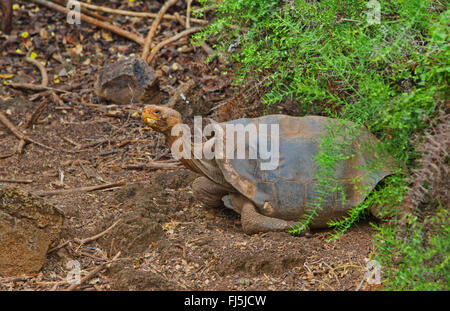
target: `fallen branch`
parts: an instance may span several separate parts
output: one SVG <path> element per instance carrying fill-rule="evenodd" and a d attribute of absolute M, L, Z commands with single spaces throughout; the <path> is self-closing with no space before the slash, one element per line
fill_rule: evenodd
<path fill-rule="evenodd" d="M 53 91 L 50 91 L 50 94 L 54 103 L 60 106 L 55 106 L 54 109 L 59 110 L 72 110 L 73 108 L 73 107 L 66 105 L 62 99 Z"/>
<path fill-rule="evenodd" d="M 114 149 L 112 150 L 104 151 L 99 153 L 99 155 L 105 157 L 103 156 L 107 156 L 111 155 L 116 154 L 122 151 L 121 149 Z"/>
<path fill-rule="evenodd" d="M 214 51 L 205 41 L 201 46 L 204 51 L 209 55 L 207 56 L 210 56 L 214 54 Z"/>
<path fill-rule="evenodd" d="M 75 242 L 79 244 L 80 244 L 80 246 L 84 244 L 95 240 L 101 237 L 111 231 L 121 220 L 120 219 L 117 221 L 112 225 L 104 231 L 98 234 L 88 238 L 82 239 L 74 239 Z M 47 254 L 60 249 L 71 243 L 71 240 L 68 240 L 51 249 L 47 251 Z"/>
<path fill-rule="evenodd" d="M 167 45 L 178 40 L 183 37 L 187 36 L 191 34 L 199 31 L 203 29 L 203 27 L 192 27 L 181 32 L 170 38 L 163 41 L 158 44 L 152 49 L 152 53 L 150 55 L 147 60 L 147 63 L 150 64 L 156 55 L 159 51 L 160 50 Z"/>
<path fill-rule="evenodd" d="M 145 39 L 143 50 L 142 57 L 145 61 L 147 59 L 150 52 L 150 49 L 153 38 L 156 32 L 157 28 L 160 23 L 163 16 L 169 8 L 177 2 L 177 0 L 168 0 L 161 8 L 152 24 L 152 25 Z"/>
<path fill-rule="evenodd" d="M 25 59 L 25 61 L 34 65 L 38 68 L 41 74 L 41 86 L 46 87 L 48 86 L 48 76 L 47 71 L 43 65 L 38 61 L 28 56 Z"/>
<path fill-rule="evenodd" d="M 200 9 L 199 11 L 202 13 L 203 13 L 215 10 L 220 7 L 218 6 L 220 5 L 210 5 L 212 6 L 205 7 Z"/>
<path fill-rule="evenodd" d="M 99 190 L 103 190 L 108 189 L 125 186 L 127 184 L 124 182 L 120 182 L 116 183 L 112 183 L 100 185 L 91 186 L 83 187 L 68 189 L 53 190 L 47 191 L 32 191 L 32 193 L 38 196 L 48 196 L 55 195 L 68 194 L 84 192 L 89 192 Z"/>
<path fill-rule="evenodd" d="M 118 259 L 121 253 L 120 250 L 113 258 L 111 261 L 103 263 L 95 268 L 79 281 L 79 282 L 71 284 L 67 289 L 68 291 L 72 291 L 77 289 L 78 287 L 84 283 L 89 280 L 102 270 L 110 267 L 112 263 Z"/>
<path fill-rule="evenodd" d="M 48 250 L 47 253 L 48 254 L 52 252 L 60 249 L 64 247 L 70 243 L 72 241 L 68 240 L 70 241 L 66 241 L 53 248 Z"/>
<path fill-rule="evenodd" d="M 80 149 L 81 147 L 81 145 L 75 142 L 69 138 L 67 137 L 61 137 L 62 139 L 71 144 L 77 148 Z"/>
<path fill-rule="evenodd" d="M 362 286 L 363 285 L 365 280 L 366 280 L 366 276 L 364 273 L 364 275 L 358 286 L 356 287 L 355 291 L 359 291 Z"/>
<path fill-rule="evenodd" d="M 95 12 L 93 12 L 88 9 L 84 7 L 81 7 L 81 12 L 91 16 L 100 20 L 102 20 L 107 22 L 111 22 L 113 21 L 109 18 Z M 68 0 L 52 0 L 55 2 L 63 6 L 67 6 L 67 4 Z M 81 6 L 81 2 L 79 2 Z"/>
<path fill-rule="evenodd" d="M 358 23 L 361 21 L 357 20 L 349 19 L 341 18 L 340 20 L 336 21 L 336 24 L 340 24 L 346 22 L 351 22 Z"/>
<path fill-rule="evenodd" d="M 46 101 L 42 101 L 40 105 L 34 110 L 32 114 L 28 116 L 26 122 L 23 124 L 22 129 L 26 129 L 36 123 L 43 111 L 46 107 L 47 106 L 47 102 Z M 56 95 L 54 92 L 52 93 Z"/>
<path fill-rule="evenodd" d="M 76 238 L 73 240 L 81 246 L 87 243 L 94 241 L 110 232 L 121 220 L 120 218 L 119 220 L 114 223 L 108 228 L 102 232 L 98 234 L 88 238 L 80 239 Z"/>
<path fill-rule="evenodd" d="M 92 142 L 84 144 L 80 146 L 81 149 L 85 149 L 97 146 L 101 144 L 102 144 L 106 143 L 110 141 L 110 139 L 102 139 L 100 140 L 99 140 Z"/>
<path fill-rule="evenodd" d="M 159 15 L 157 13 L 141 12 L 128 11 L 126 10 L 114 9 L 106 7 L 80 2 L 80 6 L 94 10 L 101 11 L 107 13 L 115 14 L 120 15 L 138 17 L 155 18 Z M 198 19 L 192 18 L 189 20 L 193 23 L 204 25 L 208 24 L 208 21 L 202 19 Z M 164 19 L 173 20 L 178 20 L 174 15 L 166 14 L 164 14 L 162 18 Z M 181 15 L 181 18 L 185 19 L 185 17 Z"/>
<path fill-rule="evenodd" d="M 175 11 L 174 16 L 179 23 L 184 27 L 186 28 L 186 24 L 184 19 L 183 19 L 177 11 L 176 13 Z"/>
<path fill-rule="evenodd" d="M 25 137 L 25 135 L 20 132 L 17 128 L 6 116 L 3 112 L 0 112 L 0 122 L 15 136 L 19 139 L 22 140 L 26 140 Z"/>
<path fill-rule="evenodd" d="M 186 14 L 186 26 L 185 26 L 187 29 L 190 28 L 190 22 L 191 8 L 192 0 L 186 0 L 187 5 Z"/>
<path fill-rule="evenodd" d="M 213 56 L 215 53 L 215 51 L 205 42 L 201 44 L 202 49 L 207 53 L 209 57 Z M 217 57 L 221 63 L 225 63 L 225 60 L 222 54 L 220 53 L 218 53 Z"/>
<path fill-rule="evenodd" d="M 81 83 L 77 83 L 72 85 L 67 85 L 63 86 L 59 89 L 55 89 L 45 90 L 43 92 L 32 95 L 29 99 L 32 101 L 45 96 L 50 95 L 50 93 L 55 91 L 59 92 L 68 93 L 74 89 L 76 89 L 80 87 L 81 85 Z"/>
<path fill-rule="evenodd" d="M 140 45 L 144 45 L 144 40 L 141 36 L 127 31 L 117 27 L 117 26 L 104 22 L 98 20 L 81 13 L 80 14 L 80 19 L 84 21 L 97 27 L 106 29 L 112 32 L 127 38 L 139 44 Z M 66 15 L 70 13 L 69 9 L 51 2 L 46 0 L 31 0 L 38 4 L 42 5 Z"/>
<path fill-rule="evenodd" d="M 16 277 L 4 277 L 0 278 L 0 283 L 5 284 L 5 283 L 14 282 L 22 282 L 35 277 L 35 275 L 29 275 L 31 276 L 22 275 L 24 276 Z"/>
<path fill-rule="evenodd" d="M 27 89 L 33 91 L 54 91 L 64 93 L 69 93 L 69 91 L 64 90 L 46 86 L 38 85 L 27 83 L 21 83 L 9 82 L 5 85 L 15 88 L 22 89 Z"/>
<path fill-rule="evenodd" d="M 5 154 L 1 154 L 0 157 L 0 159 L 5 159 L 10 157 L 14 155 L 15 153 L 16 155 L 16 152 L 12 152 L 12 153 Z"/>
<path fill-rule="evenodd" d="M 26 140 L 25 139 L 21 139 L 19 142 L 18 147 L 17 145 L 16 153 L 21 154 L 22 154 L 23 150 L 23 148 L 24 148 L 26 144 Z"/>
<path fill-rule="evenodd" d="M 26 184 L 31 183 L 34 181 L 32 180 L 15 179 L 1 178 L 0 177 L 0 182 L 15 183 L 21 183 Z"/>
<path fill-rule="evenodd" d="M 17 129 L 15 125 L 11 123 L 4 113 L 0 112 L 0 122 L 4 124 L 10 132 L 20 140 L 19 146 L 18 147 L 16 152 L 21 153 L 22 149 L 26 142 L 33 143 L 43 148 L 54 151 L 61 151 L 54 148 L 47 146 L 32 139 L 26 136 Z"/>
<path fill-rule="evenodd" d="M 179 162 L 174 163 L 170 163 L 152 162 L 154 163 L 146 164 L 142 164 L 126 165 L 123 167 L 124 169 L 141 170 L 145 169 L 149 170 L 164 169 L 177 169 L 181 167 L 181 163 Z"/>
<path fill-rule="evenodd" d="M 0 112 L 0 123 L 4 124 L 9 131 L 20 140 L 16 153 L 22 153 L 22 150 L 26 143 L 32 143 L 45 149 L 58 152 L 62 152 L 74 154 L 86 151 L 87 150 L 80 150 L 72 151 L 74 150 L 57 149 L 36 141 L 25 135 L 17 129 L 17 127 L 10 121 L 9 120 L 4 113 Z"/>

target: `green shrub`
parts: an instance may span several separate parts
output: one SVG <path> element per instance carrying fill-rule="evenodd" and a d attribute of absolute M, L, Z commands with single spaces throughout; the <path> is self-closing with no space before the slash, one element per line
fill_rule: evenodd
<path fill-rule="evenodd" d="M 292 0 L 200 0 L 206 5 L 217 5 L 215 21 L 197 37 L 197 41 L 212 37 L 216 38 L 216 49 L 226 52 L 232 43 L 239 43 L 239 49 L 230 55 L 236 65 L 235 88 L 248 88 L 257 83 L 263 86 L 264 93 L 260 99 L 268 107 L 286 101 L 296 103 L 301 115 L 316 114 L 348 120 L 366 127 L 382 141 L 382 148 L 393 158 L 400 169 L 371 194 L 366 201 L 352 210 L 346 218 L 329 222 L 335 228 L 336 238 L 366 213 L 368 208 L 374 204 L 381 205 L 391 216 L 391 221 L 379 225 L 375 243 L 379 249 L 377 258 L 384 266 L 385 275 L 388 279 L 385 283 L 388 289 L 448 289 L 449 268 L 448 263 L 449 235 L 448 209 L 438 207 L 432 221 L 440 230 L 425 231 L 422 218 L 409 217 L 409 230 L 400 237 L 395 214 L 408 188 L 408 175 L 419 156 L 415 150 L 420 136 L 440 109 L 444 109 L 444 101 L 448 98 L 449 58 L 449 34 L 450 14 L 444 1 L 420 0 L 380 0 L 381 14 L 380 24 L 369 24 L 368 16 L 374 9 L 367 7 L 368 1 L 324 0 L 320 1 Z M 339 191 L 339 186 L 332 177 L 333 168 L 340 159 L 339 147 L 330 136 L 323 138 L 321 152 L 316 159 L 321 168 L 317 176 L 322 192 Z M 292 233 L 297 232 L 307 226 L 319 208 L 321 201 L 320 196 L 300 224 Z M 393 257 L 402 257 L 400 265 Z"/>

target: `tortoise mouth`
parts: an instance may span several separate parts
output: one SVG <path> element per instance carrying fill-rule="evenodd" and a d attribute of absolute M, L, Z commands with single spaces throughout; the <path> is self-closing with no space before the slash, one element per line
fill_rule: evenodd
<path fill-rule="evenodd" d="M 149 125 L 154 125 L 157 121 L 157 119 L 150 117 L 144 117 L 144 122 Z"/>
<path fill-rule="evenodd" d="M 141 115 L 142 118 L 145 123 L 150 126 L 154 126 L 157 122 L 159 120 L 152 112 L 145 108 L 144 109 Z"/>

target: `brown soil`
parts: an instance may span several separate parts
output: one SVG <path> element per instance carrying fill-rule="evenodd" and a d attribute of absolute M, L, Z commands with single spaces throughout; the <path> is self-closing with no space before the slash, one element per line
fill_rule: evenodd
<path fill-rule="evenodd" d="M 14 51 L 19 48 L 25 51 L 28 44 L 45 61 L 53 87 L 80 82 L 82 86 L 63 99 L 72 108 L 63 110 L 47 96 L 31 102 L 32 93 L 5 87 L 0 87 L 0 108 L 14 124 L 20 125 L 44 99 L 48 103 L 37 124 L 24 132 L 35 140 L 58 149 L 78 151 L 76 144 L 83 145 L 97 140 L 102 142 L 94 146 L 84 146 L 85 151 L 74 153 L 49 151 L 34 144 L 26 145 L 22 154 L 0 159 L 0 178 L 33 179 L 31 184 L 13 184 L 25 190 L 52 190 L 60 187 L 67 189 L 110 182 L 127 181 L 125 187 L 108 190 L 52 196 L 47 199 L 65 212 L 66 217 L 60 241 L 52 247 L 65 241 L 72 241 L 60 250 L 48 253 L 48 260 L 39 274 L 12 280 L 0 279 L 0 290 L 43 290 L 67 288 L 68 260 L 79 260 L 83 276 L 97 265 L 110 259 L 120 251 L 120 259 L 79 288 L 86 290 L 290 290 L 355 290 L 365 274 L 365 260 L 373 250 L 372 235 L 374 231 L 366 221 L 358 224 L 337 241 L 327 242 L 329 230 L 314 232 L 311 238 L 290 236 L 286 233 L 268 233 L 249 236 L 242 232 L 239 215 L 224 208 L 207 209 L 193 197 L 190 185 L 197 175 L 185 169 L 172 170 L 131 170 L 124 167 L 129 164 L 145 164 L 153 159 L 170 160 L 164 137 L 144 127 L 139 117 L 132 114 L 142 107 L 137 104 L 112 109 L 97 98 L 92 89 L 98 69 L 107 62 L 117 60 L 117 54 L 137 53 L 139 46 L 115 35 L 112 41 L 98 29 L 84 24 L 80 31 L 66 25 L 60 15 L 44 8 L 34 12 L 35 5 L 24 1 L 16 1 L 23 7 L 14 11 L 15 22 L 12 36 L 20 38 L 11 41 L 1 53 L 0 74 L 14 73 L 16 79 L 40 81 L 39 74 L 33 66 L 21 61 L 23 57 Z M 206 54 L 200 47 L 183 52 L 177 50 L 183 43 L 163 49 L 153 65 L 159 73 L 164 101 L 168 101 L 180 83 L 192 79 L 198 84 L 195 96 L 200 102 L 219 103 L 231 96 L 231 68 L 215 60 L 205 65 Z M 263 110 L 255 105 L 251 109 L 231 101 L 214 112 L 213 116 L 218 120 L 260 114 Z M 53 46 L 54 54 L 73 59 L 68 66 L 75 70 L 73 76 L 59 76 L 59 84 L 51 78 L 60 72 L 61 64 L 50 56 L 48 46 Z M 9 153 L 17 146 L 18 140 L 0 125 L 0 156 Z M 103 237 L 79 247 L 73 240 L 92 236 L 106 229 L 120 218 L 121 222 Z M 164 21 L 157 42 L 183 29 L 175 21 Z M 134 23 L 133 27 L 145 36 L 147 24 L 142 20 Z M 42 35 L 39 30 L 49 24 L 56 37 Z M 82 43 L 84 54 L 79 56 L 71 49 Z M 25 30 L 31 35 L 31 43 L 18 35 Z M 184 8 L 175 6 L 168 13 L 183 12 Z M 63 186 L 59 182 L 60 172 L 64 172 Z M 365 282 L 361 289 L 369 289 Z M 186 40 L 184 47 L 191 48 Z M 30 30 L 30 18 L 34 23 Z"/>

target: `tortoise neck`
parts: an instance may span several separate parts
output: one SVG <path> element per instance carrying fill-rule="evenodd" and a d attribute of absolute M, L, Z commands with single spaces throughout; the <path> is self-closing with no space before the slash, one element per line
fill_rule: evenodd
<path fill-rule="evenodd" d="M 193 159 L 194 158 L 192 153 L 193 147 L 193 143 L 184 136 L 182 131 L 179 132 L 178 135 L 172 135 L 172 128 L 170 128 L 170 129 L 164 132 L 162 132 L 165 136 L 168 143 L 171 149 L 172 149 L 173 144 L 177 141 L 181 140 L 182 144 L 179 144 L 180 151 L 183 152 L 183 146 L 188 145 L 192 146 L 191 147 L 191 154 L 189 154 L 189 158 L 182 157 L 179 161 L 189 169 L 193 171 L 201 174 L 201 172 Z"/>
<path fill-rule="evenodd" d="M 177 134 L 179 135 L 173 135 L 171 134 L 172 128 L 171 128 L 168 130 L 161 133 L 165 136 L 168 143 L 171 148 L 173 144 L 173 143 L 179 139 L 183 139 L 182 134 L 182 133 Z"/>

